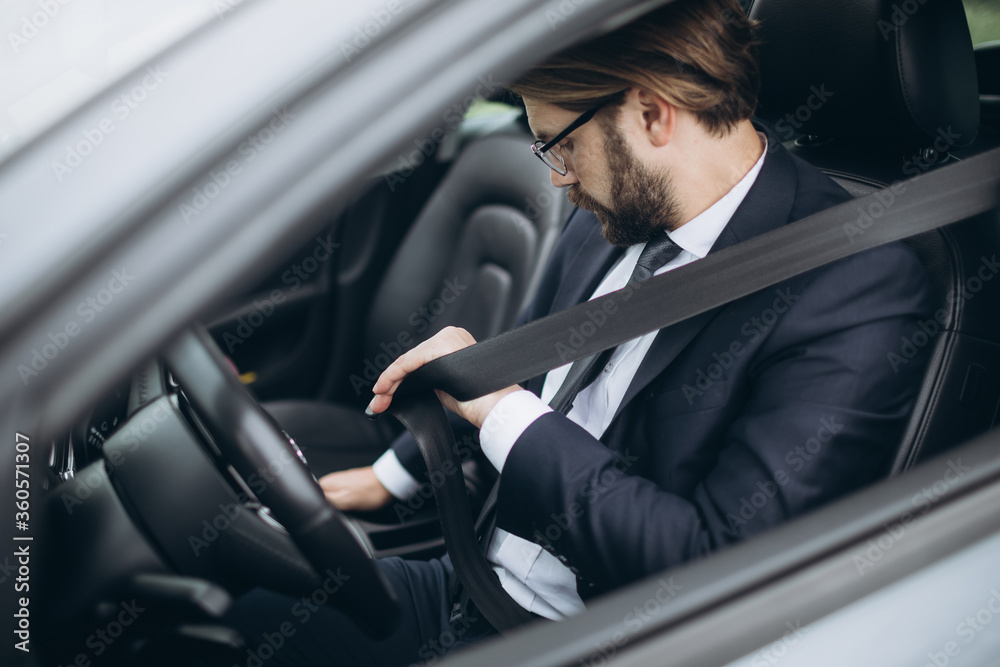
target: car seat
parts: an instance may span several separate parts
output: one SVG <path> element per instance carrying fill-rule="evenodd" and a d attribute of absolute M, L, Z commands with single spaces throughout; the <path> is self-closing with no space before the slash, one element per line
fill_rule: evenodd
<path fill-rule="evenodd" d="M 889 0 L 859 0 L 849 3 L 803 3 L 798 0 L 756 0 L 750 3 L 749 15 L 760 22 L 762 87 L 758 114 L 794 153 L 820 168 L 857 198 L 881 189 L 885 206 L 890 206 L 901 181 L 988 147 L 975 142 L 981 121 L 976 68 L 967 20 L 961 0 L 928 0 L 903 4 Z M 897 367 L 922 346 L 932 345 L 931 358 L 911 416 L 886 472 L 892 475 L 995 426 L 1000 395 L 1000 327 L 996 327 L 1000 288 L 995 252 L 1000 248 L 996 210 L 907 240 L 927 270 L 939 308 L 934 319 L 921 323 L 921 331 L 886 353 L 886 365 Z M 858 231 L 878 222 L 879 208 L 858 212 Z"/>

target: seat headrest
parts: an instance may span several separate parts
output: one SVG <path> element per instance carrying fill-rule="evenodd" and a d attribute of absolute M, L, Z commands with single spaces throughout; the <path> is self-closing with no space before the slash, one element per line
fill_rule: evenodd
<path fill-rule="evenodd" d="M 968 24 L 961 0 L 853 0 L 849 2 L 786 0 L 753 0 L 748 15 L 760 21 L 762 87 L 758 115 L 772 123 L 781 139 L 790 139 L 799 134 L 809 134 L 853 144 L 915 148 L 965 147 L 975 139 L 979 125 L 979 97 L 975 62 Z"/>

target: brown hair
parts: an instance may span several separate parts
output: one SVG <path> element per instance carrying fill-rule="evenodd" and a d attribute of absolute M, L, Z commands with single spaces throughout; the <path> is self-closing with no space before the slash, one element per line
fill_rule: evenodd
<path fill-rule="evenodd" d="M 710 132 L 724 135 L 738 121 L 750 118 L 756 108 L 760 79 L 754 24 L 744 13 L 737 0 L 678 0 L 636 20 L 613 32 L 569 48 L 530 70 L 508 86 L 515 94 L 581 112 L 603 103 L 615 108 L 624 101 L 624 93 L 634 86 L 658 95 L 679 108 L 691 111 Z"/>

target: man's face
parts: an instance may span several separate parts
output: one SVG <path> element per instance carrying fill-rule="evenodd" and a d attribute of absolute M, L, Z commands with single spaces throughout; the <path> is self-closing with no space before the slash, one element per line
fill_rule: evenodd
<path fill-rule="evenodd" d="M 618 114 L 612 109 L 598 113 L 594 120 L 578 128 L 559 144 L 560 153 L 566 162 L 567 175 L 550 172 L 555 187 L 568 187 L 567 198 L 575 205 L 595 213 L 602 225 L 602 233 L 611 244 L 624 247 L 648 241 L 657 230 L 677 228 L 680 222 L 672 186 L 667 175 L 653 170 L 638 159 L 627 138 L 617 128 Z M 538 140 L 553 137 L 573 121 L 579 114 L 548 103 L 535 102 L 525 99 L 529 123 Z"/>

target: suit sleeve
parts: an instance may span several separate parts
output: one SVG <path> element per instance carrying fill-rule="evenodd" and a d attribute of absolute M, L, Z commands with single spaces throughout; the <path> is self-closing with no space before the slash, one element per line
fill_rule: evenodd
<path fill-rule="evenodd" d="M 615 452 L 559 413 L 544 414 L 526 429 L 507 456 L 498 496 L 498 527 L 549 548 L 604 590 L 642 578 L 755 534 L 867 483 L 881 473 L 911 410 L 930 346 L 900 365 L 891 364 L 891 354 L 930 312 L 926 275 L 914 256 L 901 243 L 856 255 L 801 277 L 795 285 L 801 297 L 754 351 L 731 414 L 709 446 L 719 454 L 691 491 L 672 494 L 653 481 L 658 449 L 671 447 L 671 433 L 646 433 L 651 444 L 640 457 L 627 445 Z M 644 404 L 655 410 L 654 399 Z"/>

